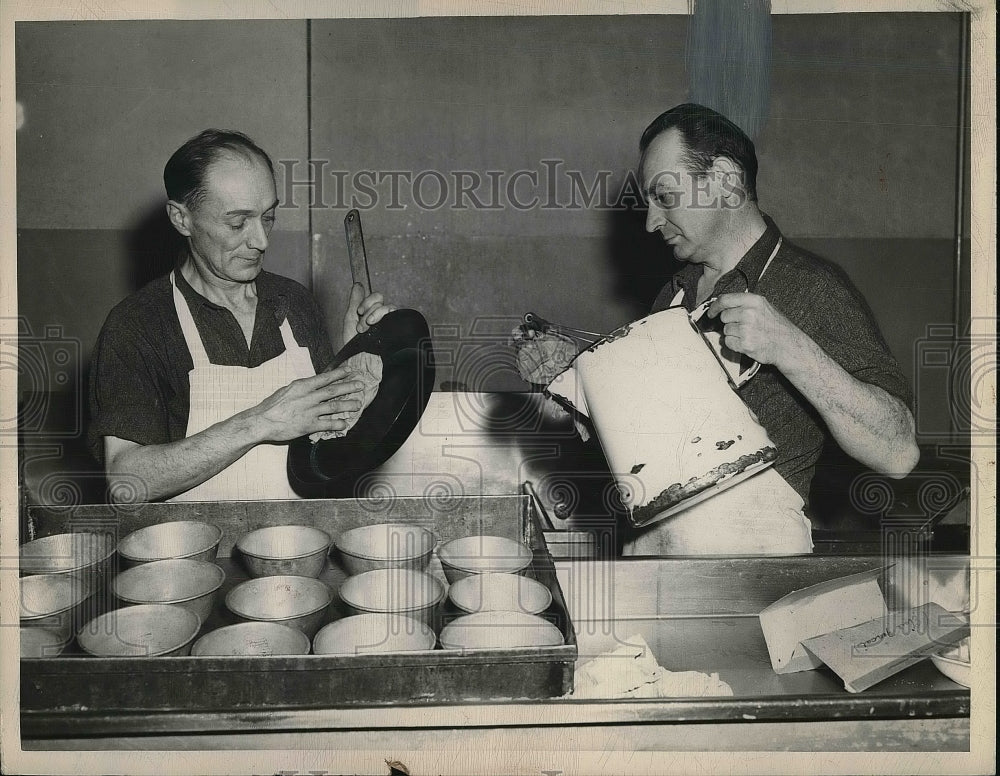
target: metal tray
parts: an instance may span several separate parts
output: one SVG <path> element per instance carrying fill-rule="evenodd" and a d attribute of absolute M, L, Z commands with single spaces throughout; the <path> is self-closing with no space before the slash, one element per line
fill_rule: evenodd
<path fill-rule="evenodd" d="M 478 533 L 499 535 L 523 541 L 535 552 L 530 573 L 552 592 L 553 604 L 543 615 L 558 625 L 566 640 L 562 646 L 462 652 L 442 649 L 382 655 L 334 656 L 329 655 L 246 657 L 93 658 L 68 651 L 56 658 L 20 660 L 22 727 L 32 728 L 32 715 L 130 712 L 275 710 L 546 698 L 564 695 L 572 690 L 574 666 L 578 653 L 575 634 L 538 519 L 539 507 L 532 494 L 517 496 L 471 496 L 440 499 L 408 498 L 255 502 L 148 504 L 124 508 L 107 505 L 79 506 L 68 512 L 37 507 L 28 512 L 32 538 L 70 530 L 113 531 L 119 538 L 144 525 L 182 519 L 199 519 L 219 525 L 224 531 L 217 561 L 228 577 L 201 634 L 232 621 L 223 603 L 227 590 L 248 576 L 232 546 L 240 535 L 260 527 L 284 524 L 305 524 L 322 528 L 334 536 L 354 526 L 384 522 L 417 522 L 433 529 L 441 541 Z M 322 578 L 336 588 L 347 575 L 331 561 Z M 430 572 L 442 574 L 435 555 Z"/>

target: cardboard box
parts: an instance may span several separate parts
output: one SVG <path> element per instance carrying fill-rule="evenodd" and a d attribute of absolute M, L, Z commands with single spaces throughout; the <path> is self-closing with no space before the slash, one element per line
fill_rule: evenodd
<path fill-rule="evenodd" d="M 822 661 L 803 647 L 802 642 L 810 638 L 886 617 L 887 609 L 883 595 L 877 581 L 883 570 L 875 569 L 820 583 L 788 594 L 762 611 L 759 618 L 774 672 L 781 674 L 813 669 L 822 665 Z"/>
<path fill-rule="evenodd" d="M 773 670 L 781 674 L 813 669 L 825 664 L 842 679 L 848 692 L 859 692 L 929 656 L 956 644 L 970 634 L 967 616 L 949 611 L 935 601 L 896 610 L 887 607 L 878 579 L 892 568 L 873 570 L 831 580 L 790 593 L 762 611 L 759 616 Z"/>
<path fill-rule="evenodd" d="M 803 643 L 805 649 L 832 669 L 844 682 L 846 689 L 851 692 L 860 692 L 931 655 L 956 644 L 969 634 L 969 624 L 964 616 L 949 612 L 934 602 L 913 609 L 891 613 L 888 617 L 808 639 Z"/>

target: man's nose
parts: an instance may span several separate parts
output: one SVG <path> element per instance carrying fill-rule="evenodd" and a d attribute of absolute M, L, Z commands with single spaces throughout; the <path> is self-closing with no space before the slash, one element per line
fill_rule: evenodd
<path fill-rule="evenodd" d="M 264 252 L 267 248 L 269 243 L 267 231 L 261 219 L 255 219 L 247 233 L 247 245 L 252 249 Z"/>
<path fill-rule="evenodd" d="M 646 230 L 651 233 L 656 231 L 665 224 L 665 220 L 662 214 L 656 206 L 651 203 L 647 208 L 647 213 L 645 225 Z"/>

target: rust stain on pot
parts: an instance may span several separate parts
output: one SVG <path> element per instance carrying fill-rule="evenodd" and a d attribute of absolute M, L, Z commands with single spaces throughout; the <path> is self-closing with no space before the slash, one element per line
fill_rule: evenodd
<path fill-rule="evenodd" d="M 691 498 L 715 485 L 723 479 L 737 474 L 756 464 L 774 461 L 778 455 L 775 447 L 767 446 L 754 453 L 740 456 L 737 460 L 719 465 L 704 475 L 691 478 L 686 484 L 674 483 L 649 502 L 634 510 L 634 518 L 639 522 L 649 519 L 687 499 Z"/>
<path fill-rule="evenodd" d="M 603 345 L 625 337 L 630 333 L 634 325 L 630 323 L 610 333 L 595 343 L 587 349 L 587 352 L 593 353 L 594 352 Z"/>

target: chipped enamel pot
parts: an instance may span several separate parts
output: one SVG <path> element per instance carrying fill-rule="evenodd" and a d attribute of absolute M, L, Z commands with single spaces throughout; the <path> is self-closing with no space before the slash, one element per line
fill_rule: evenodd
<path fill-rule="evenodd" d="M 634 526 L 641 526 L 668 517 L 734 485 L 773 464 L 777 452 L 768 435 L 730 385 L 730 379 L 709 342 L 693 324 L 684 307 L 673 307 L 635 322 L 607 336 L 579 355 L 571 367 L 552 382 L 547 389 L 590 417 Z"/>

